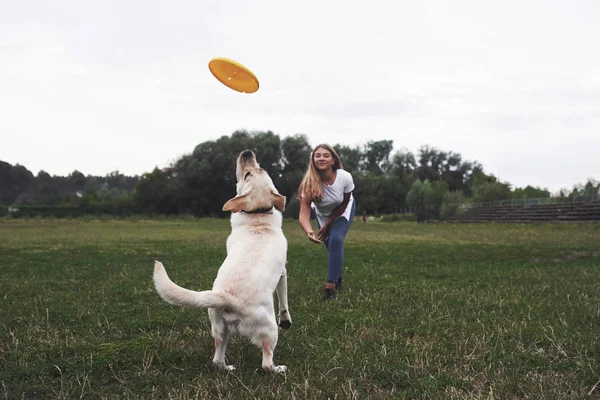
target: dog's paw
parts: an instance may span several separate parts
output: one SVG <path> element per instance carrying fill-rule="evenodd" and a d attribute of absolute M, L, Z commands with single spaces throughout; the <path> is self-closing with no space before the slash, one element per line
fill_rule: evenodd
<path fill-rule="evenodd" d="M 231 372 L 235 370 L 235 367 L 232 365 L 227 365 L 223 363 L 215 362 L 213 362 L 213 366 L 217 369 L 222 371 L 226 371 Z"/>
<path fill-rule="evenodd" d="M 273 368 L 272 372 L 277 373 L 285 373 L 287 371 L 287 367 L 284 365 L 276 365 L 278 366 L 273 366 Z"/>
<path fill-rule="evenodd" d="M 263 370 L 268 373 L 284 373 L 287 371 L 287 367 L 284 365 L 274 365 L 267 367 L 263 367 Z"/>
<path fill-rule="evenodd" d="M 281 320 L 279 324 L 279 325 L 282 329 L 286 330 L 290 328 L 292 324 L 291 321 L 287 320 Z"/>
<path fill-rule="evenodd" d="M 279 325 L 282 329 L 286 330 L 290 328 L 292 324 L 292 321 L 291 316 L 288 310 L 280 310 L 279 317 Z"/>

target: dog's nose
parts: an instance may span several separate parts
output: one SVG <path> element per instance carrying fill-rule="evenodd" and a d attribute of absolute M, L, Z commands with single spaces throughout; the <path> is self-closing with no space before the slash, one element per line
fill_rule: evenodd
<path fill-rule="evenodd" d="M 246 150 L 241 153 L 242 158 L 244 161 L 253 157 L 253 152 L 250 150 Z"/>

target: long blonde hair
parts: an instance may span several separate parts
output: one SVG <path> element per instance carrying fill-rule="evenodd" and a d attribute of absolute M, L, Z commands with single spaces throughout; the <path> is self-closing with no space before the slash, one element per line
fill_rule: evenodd
<path fill-rule="evenodd" d="M 332 166 L 332 170 L 343 169 L 343 166 L 339 156 L 333 148 L 327 144 L 318 144 L 313 150 L 310 155 L 309 164 L 308 168 L 302 180 L 297 193 L 297 197 L 300 201 L 304 195 L 310 201 L 321 201 L 322 197 L 322 185 L 319 173 L 314 162 L 314 154 L 318 149 L 322 148 L 330 152 L 334 160 L 334 164 Z"/>

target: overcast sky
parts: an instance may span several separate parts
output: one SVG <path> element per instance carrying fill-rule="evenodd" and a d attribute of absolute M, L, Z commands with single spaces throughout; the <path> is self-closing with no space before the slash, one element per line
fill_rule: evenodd
<path fill-rule="evenodd" d="M 237 129 L 270 130 L 282 137 L 299 133 L 306 134 L 312 146 L 322 142 L 355 146 L 370 140 L 394 139 L 395 151 L 403 147 L 416 153 L 421 144 L 461 153 L 464 159 L 480 161 L 486 171 L 517 186 L 534 185 L 555 191 L 600 175 L 600 0 L 420 1 L 237 1 L 18 1 L 0 0 L 0 160 L 22 164 L 36 174 L 42 169 L 53 175 L 66 175 L 76 169 L 86 174 L 103 175 L 115 170 L 131 175 L 152 171 L 155 166 L 162 167 L 193 150 L 198 143 L 230 134 Z M 245 95 L 226 88 L 208 72 L 208 60 L 220 56 L 235 59 L 252 69 L 262 83 L 258 92 Z"/>

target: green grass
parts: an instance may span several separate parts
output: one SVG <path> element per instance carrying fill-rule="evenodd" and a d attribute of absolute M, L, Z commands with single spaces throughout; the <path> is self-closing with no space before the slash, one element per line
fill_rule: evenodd
<path fill-rule="evenodd" d="M 326 250 L 307 241 L 296 222 L 286 220 L 284 230 L 289 241 L 288 264 L 290 306 L 294 324 L 289 331 L 281 331 L 274 361 L 289 367 L 287 375 L 266 375 L 260 371 L 261 351 L 242 337 L 232 337 L 226 357 L 238 369 L 233 373 L 216 372 L 211 366 L 213 347 L 207 311 L 176 308 L 159 299 L 152 285 L 153 259 L 162 260 L 174 281 L 191 289 L 209 289 L 225 254 L 228 220 L 140 221 L 6 220 L 0 221 L 0 398 L 14 399 L 61 398 L 141 398 L 145 399 L 236 398 L 324 399 L 329 398 L 494 399 L 572 399 L 596 397 L 600 391 L 592 389 L 600 379 L 600 224 L 420 224 L 405 222 L 354 224 L 347 238 L 344 287 L 336 302 L 325 305 L 318 303 L 326 275 Z"/>

